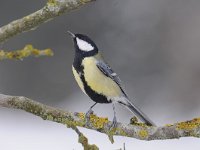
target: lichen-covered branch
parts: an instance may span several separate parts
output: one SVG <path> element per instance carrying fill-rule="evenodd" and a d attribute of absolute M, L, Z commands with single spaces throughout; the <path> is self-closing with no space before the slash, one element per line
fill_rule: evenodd
<path fill-rule="evenodd" d="M 192 120 L 158 127 L 148 126 L 140 123 L 128 124 L 117 123 L 116 128 L 111 128 L 111 122 L 106 118 L 102 118 L 95 115 L 94 114 L 90 115 L 90 123 L 88 124 L 85 123 L 85 113 L 76 113 L 65 111 L 45 105 L 25 97 L 21 96 L 9 96 L 0 94 L 0 106 L 10 108 L 20 109 L 38 116 L 44 119 L 44 120 L 48 120 L 63 124 L 70 128 L 79 126 L 98 131 L 99 132 L 107 134 L 111 140 L 113 135 L 117 135 L 130 137 L 135 138 L 142 140 L 155 140 L 176 139 L 182 137 L 200 137 L 200 118 L 196 118 Z"/>
<path fill-rule="evenodd" d="M 13 21 L 6 25 L 0 28 L 0 43 L 4 42 L 10 38 L 20 33 L 35 29 L 36 28 L 41 24 L 46 22 L 66 12 L 76 9 L 85 4 L 95 0 L 47 0 L 47 2 L 45 6 L 41 9 L 35 12 L 20 19 Z"/>
<path fill-rule="evenodd" d="M 22 60 L 22 59 L 27 57 L 30 56 L 40 57 L 41 56 L 53 56 L 53 51 L 51 49 L 47 49 L 41 50 L 35 48 L 31 45 L 26 45 L 23 49 L 19 50 L 11 51 L 7 52 L 3 50 L 0 50 L 0 60 L 11 59 L 18 60 Z"/>
<path fill-rule="evenodd" d="M 76 126 L 71 126 L 72 129 L 77 133 L 79 138 L 78 137 L 78 142 L 81 143 L 84 148 L 84 150 L 99 150 L 99 148 L 95 145 L 93 145 L 95 144 L 91 145 L 88 143 L 88 139 L 83 135 L 83 132 L 82 134 Z"/>

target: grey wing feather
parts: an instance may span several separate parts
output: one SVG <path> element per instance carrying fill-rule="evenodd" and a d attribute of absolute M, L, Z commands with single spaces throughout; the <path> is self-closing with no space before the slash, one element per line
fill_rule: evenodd
<path fill-rule="evenodd" d="M 109 65 L 102 61 L 98 61 L 97 64 L 97 66 L 101 72 L 102 72 L 108 77 L 109 77 L 118 84 L 120 88 L 124 94 L 126 96 L 128 95 L 126 94 L 123 86 L 122 87 L 122 83 L 120 79 L 117 74 L 113 71 Z"/>
<path fill-rule="evenodd" d="M 102 72 L 108 77 L 109 77 L 118 84 L 121 90 L 124 94 L 124 95 L 126 98 L 122 101 L 121 102 L 119 101 L 120 104 L 124 105 L 135 114 L 143 121 L 147 124 L 152 126 L 153 124 L 155 127 L 155 124 L 141 111 L 138 107 L 131 103 L 131 102 L 128 98 L 127 94 L 126 94 L 124 89 L 121 84 L 121 80 L 120 79 L 117 75 L 111 68 L 111 67 L 104 62 L 102 61 L 98 61 L 97 64 L 97 66 L 101 72 Z"/>

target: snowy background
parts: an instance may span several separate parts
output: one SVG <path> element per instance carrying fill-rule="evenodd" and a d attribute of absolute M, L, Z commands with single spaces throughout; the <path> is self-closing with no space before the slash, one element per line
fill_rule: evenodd
<path fill-rule="evenodd" d="M 55 57 L 32 58 L 28 58 L 21 61 L 12 61 L 8 60 L 0 62 L 0 92 L 4 94 L 17 95 L 23 95 L 49 105 L 72 111 L 86 112 L 93 102 L 81 92 L 73 78 L 71 68 L 74 53 L 71 39 L 67 34 L 67 30 L 77 33 L 83 33 L 89 35 L 97 44 L 109 64 L 118 73 L 126 88 L 127 92 L 132 99 L 136 98 L 135 102 L 157 125 L 161 125 L 194 118 L 200 116 L 200 29 L 200 0 L 127 0 L 123 1 L 117 0 L 97 0 L 97 1 L 40 26 L 37 30 L 22 34 L 11 39 L 7 42 L 1 45 L 2 49 L 10 50 L 23 48 L 25 45 L 31 43 L 35 47 L 41 49 L 51 47 L 54 51 Z M 15 149 L 26 150 L 41 150 L 45 149 L 52 150 L 56 149 L 63 150 L 81 150 L 82 146 L 77 141 L 77 137 L 76 133 L 62 125 L 48 121 L 44 121 L 39 118 L 27 113 L 17 110 L 12 110 L 4 108 L 0 108 L 0 150 L 11 150 Z M 169 149 L 173 150 L 180 149 L 185 150 L 192 147 L 196 148 L 200 147 L 200 140 L 193 138 L 183 138 L 179 140 L 152 141 L 148 142 L 124 137 L 115 137 L 115 143 L 111 144 L 106 135 L 85 129 L 80 129 L 89 138 L 89 142 L 97 145 L 103 150 L 116 150 L 123 147 L 123 143 L 126 143 L 126 150 L 138 149 L 145 150 L 147 149 L 152 150 Z M 20 18 L 33 12 L 42 7 L 47 1 L 7 0 L 1 0 L 0 9 L 0 27 L 14 20 Z M 113 114 L 111 105 L 97 105 L 93 110 L 100 116 L 108 116 L 111 121 Z M 117 109 L 117 116 L 119 121 L 127 123 L 132 115 L 125 109 L 119 106 Z"/>

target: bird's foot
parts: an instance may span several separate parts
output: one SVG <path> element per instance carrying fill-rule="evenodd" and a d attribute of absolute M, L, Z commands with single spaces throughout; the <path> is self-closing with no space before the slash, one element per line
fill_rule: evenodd
<path fill-rule="evenodd" d="M 114 116 L 110 129 L 116 128 L 117 126 L 117 120 L 116 116 Z"/>
<path fill-rule="evenodd" d="M 90 122 L 90 115 L 93 114 L 93 110 L 91 109 L 90 108 L 88 112 L 87 112 L 85 116 L 86 120 L 86 126 L 89 126 Z"/>

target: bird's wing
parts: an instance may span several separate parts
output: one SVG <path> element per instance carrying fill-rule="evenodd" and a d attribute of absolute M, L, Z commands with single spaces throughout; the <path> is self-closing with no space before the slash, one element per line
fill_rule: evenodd
<path fill-rule="evenodd" d="M 110 78 L 117 83 L 120 88 L 124 94 L 126 96 L 128 95 L 126 94 L 123 86 L 122 87 L 122 83 L 120 79 L 117 74 L 113 71 L 109 65 L 102 61 L 98 61 L 97 64 L 96 64 L 100 71 L 103 72 L 106 76 Z"/>

